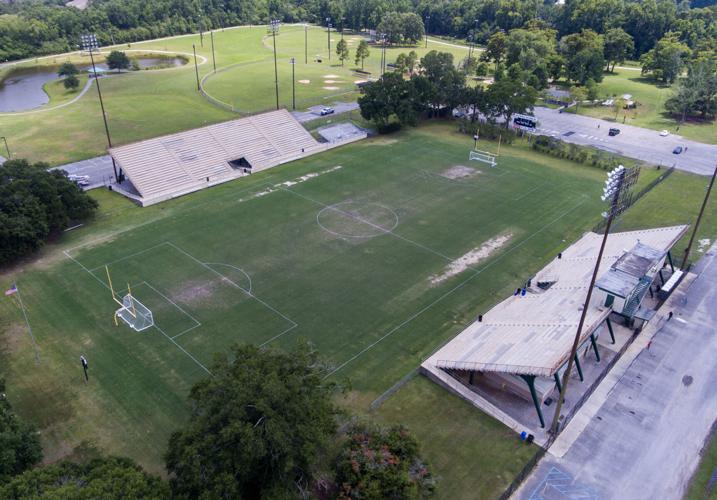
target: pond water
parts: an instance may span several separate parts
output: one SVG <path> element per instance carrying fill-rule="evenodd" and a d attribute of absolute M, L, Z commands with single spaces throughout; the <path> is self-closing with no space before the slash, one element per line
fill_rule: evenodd
<path fill-rule="evenodd" d="M 49 102 L 49 97 L 42 87 L 48 82 L 57 79 L 57 67 L 47 67 L 22 68 L 12 71 L 0 84 L 0 112 L 13 112 L 30 110 L 44 105 Z M 172 58 L 143 57 L 131 59 L 137 62 L 141 69 L 159 66 L 180 66 L 186 63 L 184 59 L 176 57 Z M 96 63 L 97 70 L 109 71 L 105 63 Z M 82 65 L 77 67 L 82 71 L 91 71 L 91 65 Z"/>

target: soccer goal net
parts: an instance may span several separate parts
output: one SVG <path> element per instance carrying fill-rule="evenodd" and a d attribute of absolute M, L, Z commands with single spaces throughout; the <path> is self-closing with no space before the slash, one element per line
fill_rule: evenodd
<path fill-rule="evenodd" d="M 469 157 L 469 161 L 478 161 L 489 164 L 491 167 L 495 167 L 497 164 L 495 155 L 491 153 L 484 151 L 472 150 L 474 151 L 470 151 Z"/>
<path fill-rule="evenodd" d="M 142 331 L 154 325 L 154 322 L 152 312 L 138 300 L 128 293 L 122 300 L 122 307 L 116 311 L 116 316 L 136 331 Z"/>

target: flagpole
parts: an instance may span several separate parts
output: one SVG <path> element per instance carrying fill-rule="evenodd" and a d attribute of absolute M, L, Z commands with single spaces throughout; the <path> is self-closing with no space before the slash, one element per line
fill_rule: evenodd
<path fill-rule="evenodd" d="M 13 286 L 17 295 L 21 308 L 25 321 L 29 334 L 32 341 L 35 355 L 35 361 L 38 365 L 40 361 L 38 347 L 30 325 L 29 321 L 24 304 L 22 300 L 21 294 L 16 282 L 14 282 Z"/>

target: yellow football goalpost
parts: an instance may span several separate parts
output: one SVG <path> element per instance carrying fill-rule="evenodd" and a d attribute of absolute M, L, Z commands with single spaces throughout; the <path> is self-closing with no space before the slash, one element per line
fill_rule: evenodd
<path fill-rule="evenodd" d="M 132 295 L 131 289 L 129 283 L 127 285 L 127 294 L 122 297 L 122 300 L 118 299 L 114 290 L 108 266 L 105 266 L 109 286 L 113 300 L 121 307 L 114 312 L 114 321 L 116 326 L 119 326 L 118 318 L 136 331 L 142 331 L 154 325 L 152 312 Z"/>

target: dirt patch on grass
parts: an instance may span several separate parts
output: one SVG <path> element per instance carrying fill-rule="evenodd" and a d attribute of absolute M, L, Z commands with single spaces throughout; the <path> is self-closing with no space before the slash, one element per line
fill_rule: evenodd
<path fill-rule="evenodd" d="M 298 80 L 298 83 L 303 84 L 310 84 L 311 82 L 310 80 L 306 79 L 301 79 L 303 80 Z"/>
<path fill-rule="evenodd" d="M 338 87 L 332 86 L 325 86 L 321 88 L 324 88 L 322 89 L 329 90 L 338 90 Z"/>
<path fill-rule="evenodd" d="M 172 297 L 173 301 L 189 304 L 201 303 L 210 300 L 219 286 L 222 280 L 220 277 L 209 281 L 192 281 L 185 283 L 182 288 L 173 292 Z"/>
<path fill-rule="evenodd" d="M 386 146 L 394 144 L 395 144 L 399 141 L 397 139 L 389 138 L 376 138 L 364 143 L 368 145 L 379 146 Z"/>
<path fill-rule="evenodd" d="M 711 242 L 712 241 L 708 238 L 704 238 L 706 239 L 700 239 L 698 242 L 698 252 L 703 253 L 710 248 Z"/>
<path fill-rule="evenodd" d="M 470 177 L 481 172 L 476 169 L 471 167 L 460 165 L 456 165 L 440 173 L 441 176 L 452 180 L 465 178 Z"/>
<path fill-rule="evenodd" d="M 507 233 L 495 237 L 485 242 L 479 247 L 472 250 L 450 263 L 441 274 L 429 276 L 429 279 L 432 285 L 437 285 L 450 278 L 457 275 L 476 264 L 486 259 L 506 244 L 512 237 L 512 233 Z"/>
<path fill-rule="evenodd" d="M 0 337 L 0 352 L 9 355 L 15 352 L 19 349 L 25 338 L 26 332 L 25 327 L 20 323 L 11 323 L 3 328 Z"/>

